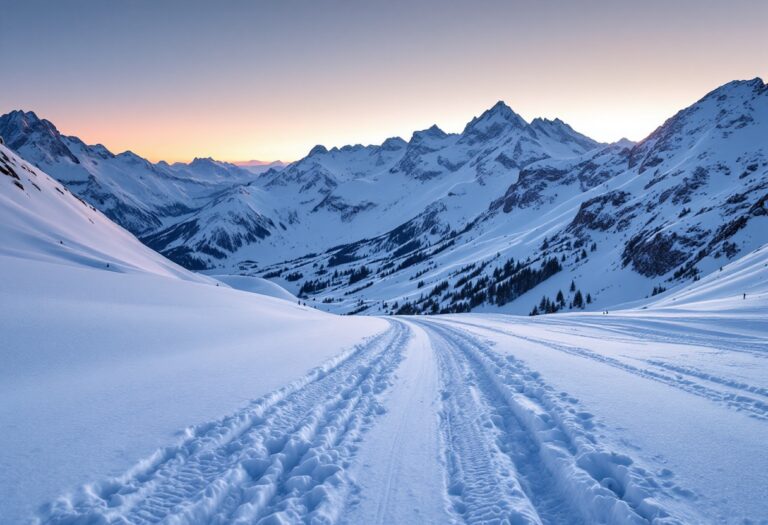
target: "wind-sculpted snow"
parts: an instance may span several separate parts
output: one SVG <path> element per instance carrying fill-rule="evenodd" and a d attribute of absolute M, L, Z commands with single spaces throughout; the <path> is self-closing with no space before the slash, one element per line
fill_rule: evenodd
<path fill-rule="evenodd" d="M 164 522 L 196 524 L 229 523 L 292 523 L 301 521 L 332 522 L 338 515 L 350 482 L 345 475 L 345 469 L 365 431 L 384 410 L 378 399 L 391 384 L 391 376 L 402 358 L 403 348 L 409 336 L 407 326 L 393 321 L 388 331 L 310 373 L 299 381 L 257 400 L 241 411 L 218 421 L 198 425 L 185 431 L 186 436 L 179 444 L 160 450 L 120 477 L 85 486 L 76 495 L 56 501 L 41 516 L 40 521 L 47 524 L 82 523 L 123 523 L 140 524 Z"/>

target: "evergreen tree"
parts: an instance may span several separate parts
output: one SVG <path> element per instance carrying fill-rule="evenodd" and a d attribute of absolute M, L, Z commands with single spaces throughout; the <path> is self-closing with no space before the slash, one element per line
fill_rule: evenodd
<path fill-rule="evenodd" d="M 584 302 L 582 294 L 580 290 L 578 290 L 575 295 L 573 301 L 573 303 L 574 307 L 579 308 L 583 308 L 584 304 Z"/>

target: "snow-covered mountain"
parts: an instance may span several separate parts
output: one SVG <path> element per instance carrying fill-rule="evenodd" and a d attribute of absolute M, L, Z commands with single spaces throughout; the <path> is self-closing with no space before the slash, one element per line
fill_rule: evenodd
<path fill-rule="evenodd" d="M 197 282 L 212 282 L 210 279 L 182 268 L 144 245 L 130 233 L 111 221 L 99 211 L 42 171 L 19 157 L 5 146 L 0 144 L 0 232 L 3 242 L 0 246 L 0 255 L 67 265 L 103 269 L 113 272 L 150 274 Z"/>
<path fill-rule="evenodd" d="M 318 145 L 304 158 L 279 171 L 271 170 L 245 186 L 236 187 L 178 223 L 150 235 L 146 239 L 151 246 L 191 267 L 200 268 L 222 267 L 242 270 L 325 251 L 330 247 L 382 235 L 417 217 L 428 216 L 435 234 L 446 233 L 463 225 L 479 213 L 515 178 L 520 167 L 540 159 L 564 159 L 585 153 L 599 145 L 561 122 L 537 120 L 529 124 L 501 102 L 470 122 L 461 134 L 448 134 L 436 127 L 414 133 L 409 141 L 394 137 L 379 145 L 367 146 L 357 145 L 329 149 Z"/>
<path fill-rule="evenodd" d="M 438 199 L 420 215 L 384 233 L 340 246 L 319 255 L 262 268 L 267 276 L 288 276 L 299 284 L 298 292 L 338 311 L 395 312 L 485 311 L 500 309 L 517 313 L 542 313 L 571 308 L 607 308 L 670 290 L 719 268 L 729 260 L 767 243 L 766 217 L 768 190 L 768 89 L 760 79 L 728 83 L 670 119 L 636 146 L 628 141 L 592 148 L 578 155 L 534 159 L 534 155 L 522 156 L 529 162 L 500 178 L 508 184 L 504 190 L 483 194 L 483 184 L 491 187 L 493 178 L 482 172 L 482 162 L 474 162 L 476 179 L 452 190 L 449 197 Z M 481 118 L 471 123 L 451 151 L 476 137 L 498 136 L 503 126 L 489 125 L 486 132 L 473 132 Z M 406 162 L 412 173 L 430 173 L 423 162 Z M 433 141 L 444 141 L 448 138 L 432 130 L 429 135 Z M 510 118 L 506 129 L 515 130 L 520 121 Z"/>
<path fill-rule="evenodd" d="M 271 169 L 281 169 L 287 165 L 287 163 L 280 161 L 267 161 L 251 160 L 247 161 L 235 162 L 234 164 L 247 170 L 255 174 L 260 174 L 270 170 Z"/>
<path fill-rule="evenodd" d="M 54 177 L 73 192 L 96 207 L 116 222 L 137 235 L 153 231 L 202 206 L 218 193 L 254 178 L 254 174 L 243 168 L 209 159 L 196 159 L 189 164 L 177 163 L 172 165 L 162 162 L 155 164 L 129 151 L 115 155 L 102 145 L 88 145 L 76 137 L 62 135 L 50 121 L 38 118 L 34 112 L 14 111 L 0 117 L 0 134 L 9 148 L 15 151 L 26 160 Z"/>
<path fill-rule="evenodd" d="M 0 481 L 0 524 L 38 523 L 39 506 L 100 472 L 109 471 L 167 443 L 180 428 L 238 408 L 251 397 L 271 392 L 352 353 L 355 347 L 387 327 L 383 320 L 371 318 L 340 318 L 296 304 L 295 298 L 275 285 L 257 278 L 219 276 L 227 285 L 182 268 L 151 249 L 49 176 L 0 144 L 0 304 L 5 312 L 0 321 L 0 427 L 14 431 L 0 433 L 3 475 Z"/>
<path fill-rule="evenodd" d="M 61 136 L 50 123 L 16 111 L 0 119 L 0 130 L 9 145 L 55 176 L 73 191 L 140 236 L 144 243 L 190 269 L 266 277 L 322 308 L 338 312 L 413 313 L 502 310 L 518 313 L 544 313 L 571 308 L 609 308 L 679 287 L 768 242 L 765 228 L 768 148 L 768 89 L 760 79 L 727 83 L 675 115 L 640 143 L 598 144 L 559 120 L 534 119 L 529 124 L 502 101 L 469 122 L 461 133 L 446 133 L 436 126 L 414 133 L 408 141 L 393 137 L 378 145 L 355 145 L 329 149 L 316 145 L 303 160 L 256 175 L 241 167 L 201 158 L 187 165 L 152 164 L 129 153 L 113 156 L 100 146 L 87 146 L 75 138 Z"/>

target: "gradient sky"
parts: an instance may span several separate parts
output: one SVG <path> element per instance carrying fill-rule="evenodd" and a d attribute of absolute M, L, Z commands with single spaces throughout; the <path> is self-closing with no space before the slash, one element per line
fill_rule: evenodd
<path fill-rule="evenodd" d="M 200 155 L 226 160 L 295 160 L 316 144 L 378 143 L 390 136 L 409 138 L 412 132 L 435 123 L 447 131 L 460 131 L 466 122 L 501 99 L 528 120 L 538 116 L 562 119 L 597 140 L 641 139 L 677 111 L 726 81 L 768 74 L 768 0 L 564 1 L 305 1 L 170 1 L 0 0 L 0 114 L 13 109 L 32 110 L 55 123 L 63 133 L 76 135 L 90 143 L 103 143 L 116 153 L 128 149 L 154 160 L 185 161 Z"/>

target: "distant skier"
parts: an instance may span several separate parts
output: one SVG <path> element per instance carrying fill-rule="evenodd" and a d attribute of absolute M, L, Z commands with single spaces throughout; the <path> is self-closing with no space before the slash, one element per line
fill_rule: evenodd
<path fill-rule="evenodd" d="M 747 299 L 746 298 L 746 293 L 743 293 L 743 300 Z"/>

